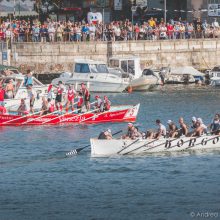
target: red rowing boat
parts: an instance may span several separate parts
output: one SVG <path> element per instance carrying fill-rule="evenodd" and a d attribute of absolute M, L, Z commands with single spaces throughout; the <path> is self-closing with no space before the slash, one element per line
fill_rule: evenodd
<path fill-rule="evenodd" d="M 60 116 L 56 114 L 51 115 L 47 115 L 39 117 L 39 115 L 29 115 L 21 117 L 21 116 L 9 114 L 0 114 L 0 126 L 8 126 L 31 125 L 50 125 L 78 123 L 78 124 L 83 123 L 90 124 L 94 123 L 121 122 L 135 122 L 139 110 L 140 104 L 133 106 L 112 106 L 110 110 L 105 112 L 99 113 L 90 113 L 76 114 L 60 115 Z"/>

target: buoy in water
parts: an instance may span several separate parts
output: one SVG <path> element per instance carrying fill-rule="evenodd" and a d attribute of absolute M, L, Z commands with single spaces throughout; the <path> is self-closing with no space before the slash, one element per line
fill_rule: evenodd
<path fill-rule="evenodd" d="M 128 86 L 128 90 L 127 88 L 128 93 L 132 93 L 132 91 L 133 91 L 131 86 Z"/>

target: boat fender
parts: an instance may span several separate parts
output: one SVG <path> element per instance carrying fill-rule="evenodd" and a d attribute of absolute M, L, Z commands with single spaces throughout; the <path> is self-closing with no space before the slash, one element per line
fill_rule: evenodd
<path fill-rule="evenodd" d="M 128 90 L 127 88 L 128 93 L 132 93 L 133 89 L 132 90 L 132 86 L 128 86 Z"/>

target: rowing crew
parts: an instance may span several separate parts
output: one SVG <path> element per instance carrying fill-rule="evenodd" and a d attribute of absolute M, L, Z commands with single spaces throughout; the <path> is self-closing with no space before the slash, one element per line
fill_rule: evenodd
<path fill-rule="evenodd" d="M 78 105 L 77 106 L 77 113 L 81 113 L 84 104 L 86 107 L 86 102 L 84 102 L 83 95 L 81 92 L 77 93 L 75 92 L 71 92 L 71 98 L 69 90 L 73 90 L 73 89 L 70 85 L 68 91 L 67 95 L 66 112 L 68 113 L 69 108 L 71 105 L 71 110 L 73 113 L 74 109 L 74 104 Z M 57 109 L 61 109 L 59 110 L 62 111 L 62 106 L 60 101 L 62 101 L 62 98 L 58 97 L 55 101 L 50 99 L 51 98 L 42 97 L 42 105 L 40 113 L 40 115 L 46 115 L 52 113 Z M 96 112 L 102 112 L 110 110 L 111 103 L 108 98 L 107 96 L 104 96 L 103 102 L 99 95 L 94 98 L 96 99 L 95 106 Z M 25 101 L 25 99 L 21 99 L 20 105 L 19 106 L 17 110 L 19 116 L 20 115 L 24 115 L 29 114 Z M 74 103 L 75 96 L 76 94 L 77 101 L 78 102 Z M 30 101 L 30 105 L 33 106 L 32 99 Z M 59 100 L 59 107 L 57 107 L 57 100 Z"/>
<path fill-rule="evenodd" d="M 204 134 L 208 134 L 208 128 L 210 128 L 210 134 L 219 135 L 220 135 L 220 115 L 216 114 L 213 120 L 209 126 L 206 126 L 201 118 L 192 117 L 192 123 L 191 125 L 192 131 L 189 131 L 189 126 L 187 125 L 182 117 L 179 118 L 179 129 L 177 126 L 173 121 L 169 120 L 167 121 L 168 127 L 167 129 L 165 125 L 163 125 L 159 119 L 156 120 L 156 124 L 158 128 L 156 132 L 154 132 L 151 130 L 147 130 L 147 132 L 139 132 L 138 127 L 137 127 L 132 123 L 128 123 L 127 133 L 120 138 L 125 139 L 132 139 L 134 140 L 138 138 L 147 139 L 158 139 L 162 137 L 167 138 L 177 138 L 182 136 L 191 137 L 199 137 Z M 112 130 L 108 129 L 102 132 L 101 132 L 98 138 L 99 139 L 112 139 L 111 131 Z"/>

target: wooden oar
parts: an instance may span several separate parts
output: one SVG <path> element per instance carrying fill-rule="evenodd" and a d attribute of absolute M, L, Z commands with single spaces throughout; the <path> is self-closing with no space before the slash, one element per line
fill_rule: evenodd
<path fill-rule="evenodd" d="M 27 121 L 20 124 L 23 125 L 31 122 L 35 120 L 37 120 L 44 117 L 54 114 L 60 111 L 61 110 L 56 110 L 58 111 L 55 111 L 45 115 L 42 115 L 36 118 L 33 118 L 29 121 Z M 40 110 L 39 114 L 41 112 Z"/>
<path fill-rule="evenodd" d="M 80 123 L 84 122 L 92 118 L 99 116 L 108 112 L 109 111 L 105 111 L 97 114 L 94 114 L 94 115 L 88 118 L 84 119 L 79 122 Z M 98 109 L 93 110 L 96 111 L 100 109 Z"/>
<path fill-rule="evenodd" d="M 87 145 L 83 147 L 75 149 L 67 153 L 66 152 L 66 156 L 76 155 L 77 154 L 83 150 L 84 149 L 90 147 L 90 143 L 89 145 Z M 111 135 L 114 136 L 122 132 L 122 130 L 118 130 L 120 131 L 114 133 L 114 134 Z"/>
<path fill-rule="evenodd" d="M 167 143 L 167 139 L 166 141 L 160 144 L 153 147 L 149 148 L 144 151 L 146 151 L 156 148 L 163 145 Z M 170 141 L 171 142 L 176 141 L 174 140 L 180 139 L 178 138 L 180 137 L 176 138 Z M 156 140 L 157 140 L 157 139 L 156 138 Z"/>
<path fill-rule="evenodd" d="M 72 120 L 72 119 L 77 117 L 78 116 L 83 115 L 87 113 L 91 113 L 89 112 L 85 112 L 85 113 L 77 115 L 75 115 L 67 120 Z M 95 102 L 93 102 L 89 105 L 94 105 L 92 104 L 96 103 L 96 100 Z M 76 109 L 77 111 L 83 108 L 78 108 L 80 109 Z"/>
<path fill-rule="evenodd" d="M 131 153 L 144 147 L 150 144 L 156 142 L 154 141 L 158 141 L 156 140 L 158 139 L 154 140 L 141 146 L 130 151 L 123 154 L 123 155 L 127 155 Z"/>
<path fill-rule="evenodd" d="M 34 113 L 25 115 L 11 120 L 1 123 L 0 126 L 2 124 L 6 124 L 11 122 L 19 120 L 23 118 L 29 117 L 37 114 L 41 112 L 36 112 Z"/>
<path fill-rule="evenodd" d="M 120 153 L 128 148 L 139 141 L 141 139 L 137 139 L 130 144 L 121 150 L 117 152 L 117 154 L 121 154 Z"/>
<path fill-rule="evenodd" d="M 76 109 L 72 111 L 62 115 L 60 115 L 52 119 L 50 119 L 42 123 L 42 125 L 49 122 L 59 118 L 73 113 L 81 109 Z M 98 109 L 95 109 L 95 110 L 83 113 L 83 114 L 76 115 L 68 119 L 69 120 L 70 120 L 78 116 L 84 115 L 85 114 L 90 113 Z M 96 103 L 94 102 L 92 103 L 90 104 L 92 104 Z"/>

